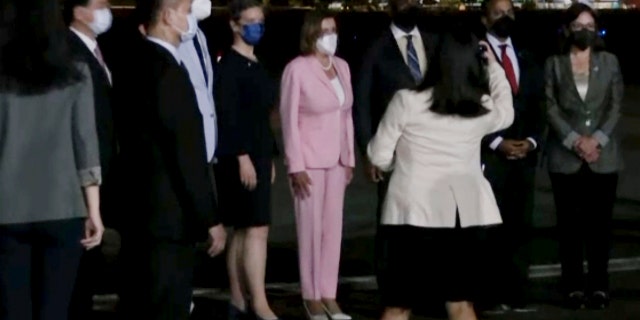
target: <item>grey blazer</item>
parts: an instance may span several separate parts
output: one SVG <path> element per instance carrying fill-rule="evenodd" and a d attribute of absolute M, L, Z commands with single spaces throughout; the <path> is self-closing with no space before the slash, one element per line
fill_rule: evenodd
<path fill-rule="evenodd" d="M 623 166 L 621 152 L 615 129 L 619 119 L 624 86 L 617 58 L 612 54 L 605 52 L 593 52 L 591 61 L 588 90 L 584 102 L 579 96 L 575 83 L 569 55 L 558 55 L 550 57 L 545 64 L 547 113 L 550 128 L 547 149 L 549 172 L 569 174 L 578 172 L 584 162 L 573 150 L 573 146 L 578 138 L 583 135 L 591 136 L 598 140 L 601 147 L 601 154 L 598 161 L 589 165 L 592 171 L 599 173 L 612 173 L 621 170 Z"/>
<path fill-rule="evenodd" d="M 101 179 L 99 153 L 94 113 L 94 102 L 92 85 L 88 67 L 84 63 L 81 67 L 85 80 L 64 88 L 51 90 L 42 94 L 22 95 L 10 92 L 0 92 L 0 225 L 4 224 L 27 223 L 85 217 L 87 213 L 82 190 L 83 186 L 99 184 Z"/>

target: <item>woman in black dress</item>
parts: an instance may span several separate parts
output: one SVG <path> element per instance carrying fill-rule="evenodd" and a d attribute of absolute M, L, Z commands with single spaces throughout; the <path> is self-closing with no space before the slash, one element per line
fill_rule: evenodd
<path fill-rule="evenodd" d="M 270 222 L 270 199 L 271 187 L 275 174 L 272 160 L 276 151 L 273 133 L 270 124 L 270 114 L 275 104 L 277 91 L 276 84 L 269 76 L 254 54 L 254 48 L 264 33 L 264 13 L 259 3 L 252 0 L 235 0 L 230 4 L 231 22 L 234 38 L 232 48 L 221 59 L 218 68 L 215 91 L 219 130 L 219 143 L 217 151 L 216 177 L 221 209 L 226 215 L 224 224 L 235 228 L 228 250 L 227 263 L 231 290 L 230 319 L 242 317 L 250 310 L 258 319 L 277 319 L 266 300 L 265 281 L 268 229 Z M 251 298 L 250 305 L 246 305 L 249 297 Z"/>

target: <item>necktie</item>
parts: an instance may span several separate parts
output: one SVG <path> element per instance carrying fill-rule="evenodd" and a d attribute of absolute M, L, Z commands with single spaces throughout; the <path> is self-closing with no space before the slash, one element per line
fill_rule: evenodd
<path fill-rule="evenodd" d="M 205 79 L 205 83 L 206 83 L 208 87 L 208 75 L 206 69 L 206 64 L 204 58 L 203 51 L 202 53 L 202 48 L 198 40 L 198 39 L 197 35 L 193 40 L 196 51 L 198 55 L 202 70 Z"/>
<path fill-rule="evenodd" d="M 407 43 L 407 63 L 409 67 L 411 74 L 414 79 L 416 83 L 421 83 L 423 76 L 420 68 L 419 61 L 417 54 L 412 41 L 412 35 L 406 35 Z"/>
<path fill-rule="evenodd" d="M 94 54 L 98 61 L 101 66 L 102 67 L 109 82 L 110 83 L 112 82 L 111 75 L 106 64 L 104 60 L 101 52 L 98 46 L 96 46 L 96 48 L 94 50 Z"/>
<path fill-rule="evenodd" d="M 502 65 L 505 71 L 508 80 L 511 86 L 513 95 L 518 93 L 518 84 L 515 73 L 515 70 L 511 60 L 507 54 L 506 50 L 508 45 L 504 44 L 499 46 L 501 50 L 501 57 Z"/>

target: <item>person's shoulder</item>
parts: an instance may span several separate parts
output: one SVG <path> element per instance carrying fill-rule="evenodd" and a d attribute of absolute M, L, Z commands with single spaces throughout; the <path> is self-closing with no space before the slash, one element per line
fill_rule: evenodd
<path fill-rule="evenodd" d="M 334 62 L 338 67 L 346 69 L 349 69 L 349 65 L 347 61 L 342 58 L 338 57 L 339 56 L 334 56 L 333 58 Z"/>
<path fill-rule="evenodd" d="M 606 51 L 599 51 L 595 53 L 594 54 L 598 55 L 599 59 L 607 64 L 618 64 L 618 59 L 616 55 L 610 52 Z"/>

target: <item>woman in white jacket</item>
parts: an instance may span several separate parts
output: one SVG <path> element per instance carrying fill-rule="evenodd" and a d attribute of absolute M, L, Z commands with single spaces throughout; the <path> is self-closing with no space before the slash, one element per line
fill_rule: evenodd
<path fill-rule="evenodd" d="M 486 43 L 479 41 L 470 32 L 445 36 L 438 51 L 430 64 L 425 81 L 417 90 L 400 90 L 393 98 L 374 137 L 368 147 L 368 155 L 372 164 L 383 170 L 393 171 L 383 209 L 382 222 L 384 226 L 389 253 L 385 284 L 381 287 L 385 311 L 381 319 L 388 320 L 409 319 L 410 311 L 431 301 L 446 302 L 450 318 L 459 320 L 476 319 L 472 304 L 480 275 L 474 272 L 481 269 L 479 256 L 482 234 L 485 227 L 501 224 L 501 219 L 491 187 L 483 175 L 480 157 L 480 142 L 485 135 L 508 127 L 514 120 L 511 90 L 504 72 Z"/>

